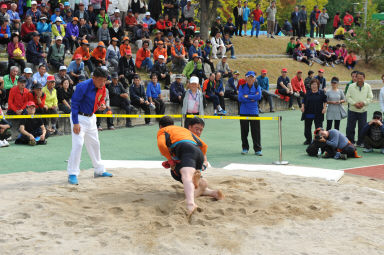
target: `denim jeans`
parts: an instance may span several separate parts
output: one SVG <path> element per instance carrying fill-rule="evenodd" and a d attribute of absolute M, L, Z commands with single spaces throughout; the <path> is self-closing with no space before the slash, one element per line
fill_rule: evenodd
<path fill-rule="evenodd" d="M 254 20 L 252 24 L 251 35 L 252 37 L 253 35 L 253 33 L 256 27 L 256 37 L 258 37 L 260 29 L 260 23 L 261 22 L 257 21 Z"/>
<path fill-rule="evenodd" d="M 149 69 L 147 70 L 151 70 L 153 65 L 153 64 L 150 58 L 145 58 L 142 63 L 141 68 L 146 67 Z"/>

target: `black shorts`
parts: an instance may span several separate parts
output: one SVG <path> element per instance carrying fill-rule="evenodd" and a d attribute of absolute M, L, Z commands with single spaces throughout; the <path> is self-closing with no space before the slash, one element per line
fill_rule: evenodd
<path fill-rule="evenodd" d="M 170 170 L 172 177 L 176 180 L 180 182 L 182 182 L 181 173 L 180 174 L 180 169 L 184 167 L 191 167 L 196 169 L 197 170 L 201 170 L 203 166 L 204 160 L 204 156 L 201 150 L 198 146 L 188 142 L 182 142 L 175 147 L 174 151 L 176 156 L 178 160 L 182 161 L 176 165 L 174 170 Z"/>

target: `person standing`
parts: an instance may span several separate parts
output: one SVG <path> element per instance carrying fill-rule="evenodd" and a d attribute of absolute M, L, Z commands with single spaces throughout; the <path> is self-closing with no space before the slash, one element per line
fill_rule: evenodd
<path fill-rule="evenodd" d="M 346 11 L 345 14 L 344 18 L 343 19 L 344 25 L 347 32 L 351 29 L 353 22 L 354 24 L 354 19 L 352 15 L 348 12 L 350 11 Z"/>
<path fill-rule="evenodd" d="M 338 12 L 337 12 L 336 13 L 333 20 L 333 27 L 335 32 L 336 30 L 340 25 L 341 23 L 340 17 L 340 13 Z"/>
<path fill-rule="evenodd" d="M 301 8 L 302 8 L 299 13 L 299 32 L 300 30 L 299 36 L 304 37 L 306 36 L 306 29 L 307 15 L 306 6 L 302 5 Z"/>
<path fill-rule="evenodd" d="M 78 84 L 72 98 L 72 111 L 71 116 L 72 138 L 72 150 L 68 162 L 68 182 L 74 185 L 78 185 L 78 181 L 77 177 L 80 171 L 80 167 L 81 153 L 84 142 L 85 142 L 87 150 L 92 162 L 95 172 L 93 177 L 112 177 L 113 175 L 105 170 L 105 167 L 101 161 L 100 146 L 98 134 L 94 112 L 98 110 L 103 110 L 106 108 L 104 99 L 106 94 L 105 84 L 108 76 L 108 72 L 100 67 L 95 69 L 92 78 Z"/>
<path fill-rule="evenodd" d="M 310 37 L 313 38 L 314 38 L 315 26 L 316 28 L 318 27 L 316 15 L 318 7 L 316 6 L 318 5 L 314 6 L 313 10 L 310 15 Z"/>
<path fill-rule="evenodd" d="M 185 94 L 183 99 L 182 110 L 182 114 L 185 115 L 204 115 L 204 109 L 203 96 L 201 91 L 199 88 L 199 81 L 198 77 L 194 76 L 193 75 L 190 80 L 188 87 L 188 89 Z M 192 119 L 188 118 L 185 118 L 184 127 L 188 128 L 190 120 Z"/>
<path fill-rule="evenodd" d="M 346 117 L 346 113 L 342 105 L 345 101 L 345 97 L 343 91 L 338 88 L 339 80 L 337 77 L 333 77 L 331 81 L 331 83 L 332 89 L 327 91 L 326 93 L 327 99 L 327 104 L 328 104 L 326 117 L 327 121 L 327 131 L 331 129 L 332 129 L 332 123 L 334 120 L 334 129 L 335 129 L 339 130 L 340 124 L 340 120 Z"/>
<path fill-rule="evenodd" d="M 236 36 L 242 36 L 242 30 L 243 18 L 243 14 L 242 10 L 241 1 L 239 0 L 238 3 L 238 5 L 233 9 L 233 13 L 235 20 L 235 24 L 236 28 L 235 33 Z"/>
<path fill-rule="evenodd" d="M 371 86 L 365 82 L 365 74 L 362 72 L 358 72 L 356 76 L 357 82 L 350 85 L 346 95 L 346 99 L 349 105 L 348 113 L 347 126 L 346 133 L 349 140 L 353 143 L 355 143 L 355 134 L 356 122 L 358 122 L 358 139 L 356 145 L 363 147 L 363 143 L 362 130 L 367 121 L 367 106 L 372 102 L 373 96 Z"/>
<path fill-rule="evenodd" d="M 267 38 L 272 37 L 270 38 L 275 39 L 274 36 L 275 27 L 276 13 L 277 12 L 276 3 L 275 1 L 272 1 L 270 6 L 268 7 L 266 11 L 267 17 Z"/>
<path fill-rule="evenodd" d="M 250 9 L 248 7 L 248 2 L 246 1 L 244 1 L 243 12 L 243 22 L 244 36 L 247 36 L 247 27 L 248 19 L 250 15 Z"/>
<path fill-rule="evenodd" d="M 296 6 L 295 5 L 294 10 L 291 14 L 291 22 L 293 30 L 293 36 L 297 36 L 300 37 L 299 26 L 299 13 L 298 6 Z"/>
<path fill-rule="evenodd" d="M 261 19 L 263 15 L 263 13 L 260 8 L 260 4 L 258 4 L 257 3 L 256 8 L 253 12 L 252 10 L 253 19 L 254 19 L 252 24 L 251 37 L 253 36 L 253 33 L 256 27 L 256 37 L 257 39 L 260 31 Z"/>
<path fill-rule="evenodd" d="M 258 101 L 261 99 L 262 95 L 261 87 L 257 85 L 256 78 L 256 74 L 253 70 L 246 73 L 246 84 L 239 86 L 239 93 L 238 97 L 240 104 L 240 116 L 259 117 L 259 112 Z M 262 156 L 262 152 L 260 130 L 260 120 L 240 120 L 241 134 L 242 146 L 242 150 L 241 154 L 246 155 L 249 150 L 248 137 L 249 129 L 249 125 L 251 128 L 251 133 L 253 142 L 253 146 L 256 156 Z"/>
<path fill-rule="evenodd" d="M 329 17 L 328 13 L 325 11 L 327 11 L 326 8 L 323 8 L 323 10 L 321 14 L 320 14 L 318 19 L 320 27 L 320 38 L 322 34 L 323 36 L 321 37 L 325 38 L 325 30 Z"/>
<path fill-rule="evenodd" d="M 384 112 L 384 88 L 383 86 L 380 90 L 379 99 L 382 112 Z M 381 77 L 383 83 L 384 85 L 384 73 Z"/>
<path fill-rule="evenodd" d="M 305 121 L 304 128 L 304 133 L 305 139 L 304 145 L 309 145 L 312 141 L 312 134 L 311 130 L 313 121 L 315 125 L 315 129 L 320 128 L 323 126 L 324 115 L 326 111 L 326 103 L 327 99 L 324 91 L 319 89 L 321 83 L 317 79 L 313 79 L 310 84 L 311 90 L 305 95 L 301 109 L 303 114 L 301 120 Z"/>

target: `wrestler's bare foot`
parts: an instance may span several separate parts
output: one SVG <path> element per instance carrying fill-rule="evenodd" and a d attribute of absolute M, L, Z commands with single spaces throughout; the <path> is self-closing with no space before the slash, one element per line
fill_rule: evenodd
<path fill-rule="evenodd" d="M 225 196 L 224 195 L 221 190 L 216 190 L 214 194 L 214 198 L 218 199 L 216 200 L 220 200 L 224 199 Z"/>
<path fill-rule="evenodd" d="M 196 210 L 197 210 L 198 206 L 195 204 L 187 204 L 187 216 L 189 219 Z"/>
<path fill-rule="evenodd" d="M 201 176 L 201 172 L 198 170 L 197 169 L 194 173 L 192 180 L 193 183 L 196 190 L 199 186 L 199 184 Z"/>

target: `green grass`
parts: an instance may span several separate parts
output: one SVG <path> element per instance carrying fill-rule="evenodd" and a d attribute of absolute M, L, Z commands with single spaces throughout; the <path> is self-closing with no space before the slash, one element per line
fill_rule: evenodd
<path fill-rule="evenodd" d="M 240 154 L 241 146 L 239 121 L 231 120 L 207 120 L 205 129 L 202 138 L 209 146 L 207 155 L 210 162 L 214 167 L 222 167 L 230 163 L 261 164 L 269 164 L 278 159 L 278 137 L 276 121 L 261 121 L 262 144 L 264 157 L 256 157 L 251 149 L 249 154 L 244 156 Z M 69 157 L 71 146 L 71 136 L 49 137 L 47 146 L 37 146 L 33 147 L 11 144 L 10 148 L 1 148 L 0 174 L 30 171 L 40 172 L 54 170 L 65 170 L 67 165 L 65 161 Z M 346 161 L 341 161 L 330 159 L 319 159 L 306 156 L 305 148 L 302 144 L 304 140 L 304 123 L 300 121 L 301 113 L 297 110 L 293 111 L 278 112 L 273 114 L 265 114 L 261 116 L 283 116 L 283 154 L 284 160 L 288 160 L 290 164 L 333 169 L 340 169 L 379 164 L 383 163 L 383 155 L 377 152 L 364 155 L 359 147 L 359 154 L 364 157 L 357 159 L 350 159 Z M 163 160 L 158 151 L 156 143 L 157 126 L 140 126 L 130 129 L 120 129 L 113 131 L 106 131 L 100 132 L 102 158 L 108 160 Z M 87 169 L 93 167 L 84 147 L 82 158 L 81 169 Z M 377 103 L 370 106 L 368 116 L 372 116 L 373 111 L 380 107 Z M 341 131 L 345 132 L 346 119 L 341 124 Z"/>

